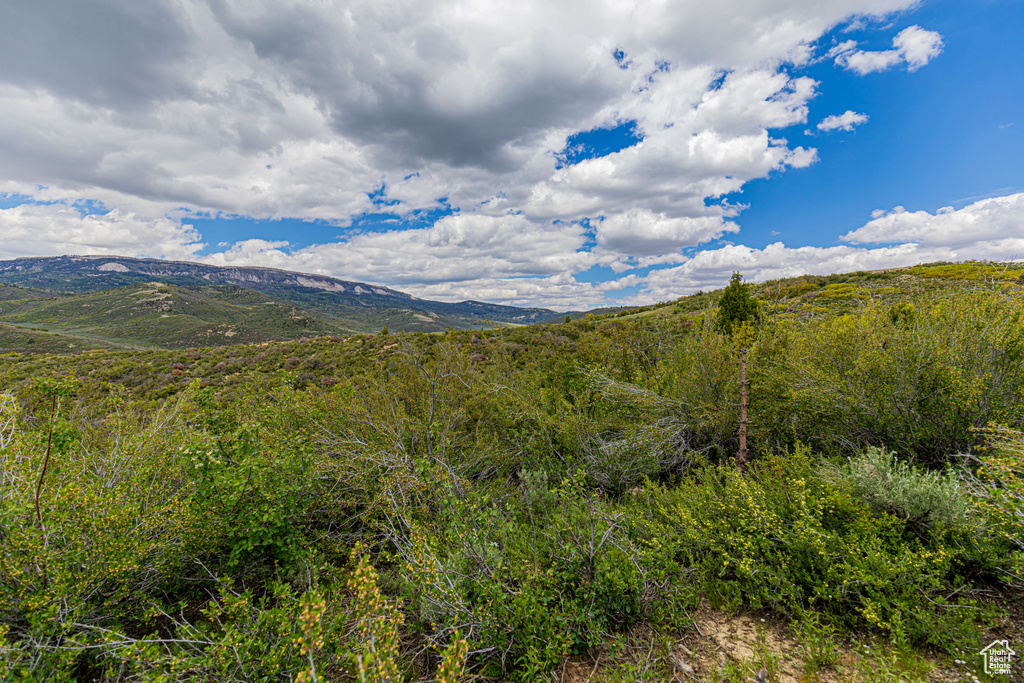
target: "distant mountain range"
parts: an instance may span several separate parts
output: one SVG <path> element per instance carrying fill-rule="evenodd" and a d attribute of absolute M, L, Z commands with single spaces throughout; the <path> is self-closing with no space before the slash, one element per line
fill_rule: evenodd
<path fill-rule="evenodd" d="M 109 256 L 64 256 L 0 260 L 0 352 L 35 343 L 28 341 L 42 335 L 67 337 L 72 348 L 91 341 L 127 345 L 173 347 L 203 346 L 379 331 L 385 326 L 394 331 L 439 331 L 537 323 L 560 315 L 548 309 L 514 307 L 471 301 L 448 303 L 421 299 L 386 287 L 261 267 L 221 267 L 197 263 Z"/>

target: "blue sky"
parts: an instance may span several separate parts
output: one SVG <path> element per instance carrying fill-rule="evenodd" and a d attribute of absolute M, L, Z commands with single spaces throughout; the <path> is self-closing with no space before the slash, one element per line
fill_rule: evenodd
<path fill-rule="evenodd" d="M 751 182 L 736 199 L 751 205 L 738 220 L 743 226 L 746 245 L 761 246 L 775 240 L 772 230 L 787 242 L 824 246 L 835 244 L 838 235 L 862 226 L 874 209 L 889 209 L 902 204 L 906 209 L 932 211 L 949 204 L 959 209 L 981 198 L 1024 192 L 1024 80 L 1017 67 L 1024 62 L 1024 44 L 1019 35 L 1024 22 L 1024 2 L 978 2 L 969 4 L 946 1 L 926 3 L 905 18 L 942 34 L 945 44 L 942 55 L 912 74 L 897 70 L 861 76 L 825 61 L 805 71 L 822 83 L 820 95 L 811 103 L 811 120 L 818 113 L 852 110 L 869 113 L 870 121 L 849 134 L 817 135 L 813 140 L 821 159 L 811 167 Z M 885 31 L 869 31 L 864 34 L 877 49 L 885 48 Z M 778 133 L 799 140 L 805 127 L 797 125 Z M 825 39 L 843 40 L 848 36 L 835 29 Z"/>
<path fill-rule="evenodd" d="M 513 6 L 479 0 L 394 0 L 223 2 L 155 0 L 145 5 L 113 0 L 98 13 L 66 0 L 0 6 L 0 25 L 21 27 L 0 43 L 0 258 L 57 254 L 119 254 L 236 265 L 262 265 L 374 283 L 441 300 L 472 299 L 564 309 L 657 301 L 724 284 L 735 269 L 750 279 L 905 265 L 935 260 L 1024 258 L 1024 89 L 1018 66 L 1024 59 L 1024 1 L 873 0 L 698 1 L 570 4 L 524 1 Z"/>

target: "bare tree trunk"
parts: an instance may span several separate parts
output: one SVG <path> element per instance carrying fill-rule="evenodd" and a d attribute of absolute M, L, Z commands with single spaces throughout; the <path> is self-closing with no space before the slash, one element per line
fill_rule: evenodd
<path fill-rule="evenodd" d="M 747 460 L 747 382 L 746 376 L 747 350 L 744 348 L 740 350 L 741 357 L 740 378 L 740 416 L 739 439 L 739 449 L 736 460 L 737 466 L 741 472 L 745 471 Z"/>
<path fill-rule="evenodd" d="M 52 398 L 47 443 L 43 465 L 38 479 L 35 496 L 35 508 L 37 520 L 41 528 L 43 526 L 40 507 L 40 496 L 43 483 L 47 470 L 51 452 L 52 440 L 55 416 L 57 411 L 58 403 L 57 396 L 55 393 Z"/>

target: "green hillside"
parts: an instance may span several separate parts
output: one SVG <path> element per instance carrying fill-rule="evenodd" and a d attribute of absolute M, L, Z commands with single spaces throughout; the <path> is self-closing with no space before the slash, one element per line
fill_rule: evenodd
<path fill-rule="evenodd" d="M 116 288 L 158 282 L 191 290 L 208 286 L 228 286 L 258 292 L 292 304 L 342 327 L 362 332 L 377 332 L 383 327 L 398 331 L 443 331 L 453 327 L 457 329 L 476 329 L 502 325 L 531 324 L 551 317 L 555 311 L 467 301 L 452 303 L 419 299 L 389 288 L 325 276 L 253 267 L 220 267 L 197 263 L 121 257 L 63 256 L 18 259 L 0 262 L 0 283 L 51 296 L 95 293 Z"/>
<path fill-rule="evenodd" d="M 0 302 L 22 300 L 28 300 L 44 298 L 52 298 L 58 295 L 44 290 L 4 284 L 0 284 Z"/>
<path fill-rule="evenodd" d="M 107 339 L 91 339 L 81 334 L 64 333 L 44 327 L 22 324 L 22 325 L 0 322 L 0 354 L 13 352 L 20 353 L 49 354 L 76 354 L 89 349 L 108 349 L 119 348 L 128 344 L 117 344 Z"/>
<path fill-rule="evenodd" d="M 45 326 L 50 331 L 89 339 L 108 340 L 114 343 L 170 347 L 211 346 L 229 343 L 245 343 L 312 336 L 351 333 L 350 329 L 310 313 L 282 300 L 239 287 L 206 285 L 185 287 L 152 282 L 57 298 L 21 300 L 0 302 L 0 321 L 24 325 Z"/>
<path fill-rule="evenodd" d="M 872 303 L 895 303 L 907 301 L 919 296 L 957 290 L 1015 291 L 1016 286 L 1024 286 L 1024 263 L 963 262 L 959 263 L 933 263 L 910 267 L 833 274 L 825 276 L 805 275 L 749 284 L 751 294 L 758 299 L 764 312 L 774 319 L 805 319 L 846 313 Z M 722 291 L 718 289 L 683 296 L 675 300 L 652 305 L 610 311 L 596 309 L 588 313 L 600 319 L 609 318 L 630 319 L 646 317 L 672 318 L 706 312 L 714 308 Z M 586 314 L 573 314 L 573 319 Z"/>

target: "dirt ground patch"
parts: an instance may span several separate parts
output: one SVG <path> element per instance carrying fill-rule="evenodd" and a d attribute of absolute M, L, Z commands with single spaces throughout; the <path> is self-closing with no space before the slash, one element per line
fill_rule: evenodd
<path fill-rule="evenodd" d="M 919 653 L 901 653 L 870 642 L 851 642 L 827 637 L 827 629 L 797 631 L 786 622 L 752 614 L 735 614 L 705 607 L 694 616 L 694 626 L 679 637 L 670 637 L 646 626 L 636 628 L 611 647 L 596 653 L 588 660 L 569 660 L 551 677 L 560 683 L 612 683 L 670 681 L 685 683 L 690 681 L 736 683 L 859 683 L 891 681 L 949 682 L 971 680 L 968 668 L 948 662 L 948 658 Z"/>

